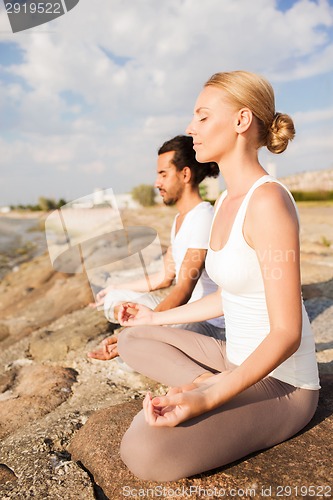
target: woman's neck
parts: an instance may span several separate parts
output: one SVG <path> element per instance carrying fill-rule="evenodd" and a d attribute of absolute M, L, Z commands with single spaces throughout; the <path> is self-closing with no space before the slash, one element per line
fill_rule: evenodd
<path fill-rule="evenodd" d="M 238 197 L 246 194 L 256 180 L 267 173 L 260 164 L 256 155 L 249 158 L 249 155 L 239 155 L 231 159 L 227 160 L 222 159 L 222 160 L 219 164 L 221 174 L 225 182 L 229 197 Z"/>

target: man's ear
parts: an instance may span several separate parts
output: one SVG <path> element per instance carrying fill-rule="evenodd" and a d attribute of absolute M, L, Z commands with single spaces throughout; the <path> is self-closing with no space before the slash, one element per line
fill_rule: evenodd
<path fill-rule="evenodd" d="M 184 183 L 190 183 L 192 175 L 191 169 L 187 166 L 185 166 L 182 170 L 182 172 Z"/>
<path fill-rule="evenodd" d="M 249 128 L 253 120 L 253 114 L 251 110 L 247 108 L 242 108 L 242 109 L 238 111 L 236 118 L 236 130 L 238 133 L 242 133 L 246 132 Z"/>

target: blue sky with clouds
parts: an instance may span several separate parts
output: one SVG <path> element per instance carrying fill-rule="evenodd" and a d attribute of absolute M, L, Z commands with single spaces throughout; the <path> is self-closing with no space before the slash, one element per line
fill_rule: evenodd
<path fill-rule="evenodd" d="M 88 194 L 96 188 L 113 188 L 115 193 L 122 193 L 141 183 L 152 183 L 154 179 L 156 150 L 164 140 L 184 131 L 191 117 L 195 99 L 208 77 L 215 72 L 242 69 L 261 73 L 271 81 L 276 93 L 276 109 L 293 115 L 298 136 L 284 154 L 278 156 L 262 151 L 260 157 L 263 164 L 274 163 L 279 177 L 303 171 L 333 168 L 333 0 L 206 0 L 94 0 L 80 0 L 79 4 L 65 15 L 47 24 L 13 35 L 3 4 L 0 0 L 0 204 L 35 203 L 40 195 L 71 200 Z"/>

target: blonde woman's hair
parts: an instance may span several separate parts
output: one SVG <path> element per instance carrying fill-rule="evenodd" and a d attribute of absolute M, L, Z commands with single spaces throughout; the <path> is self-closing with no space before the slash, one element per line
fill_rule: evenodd
<path fill-rule="evenodd" d="M 226 92 L 231 103 L 240 109 L 246 107 L 250 109 L 256 118 L 258 126 L 258 148 L 265 146 L 273 153 L 280 154 L 287 148 L 288 144 L 295 136 L 295 130 L 293 121 L 289 115 L 275 112 L 275 101 L 273 88 L 269 82 L 261 76 L 245 71 L 234 71 L 214 74 L 205 84 L 205 86 L 214 86 L 220 88 Z"/>

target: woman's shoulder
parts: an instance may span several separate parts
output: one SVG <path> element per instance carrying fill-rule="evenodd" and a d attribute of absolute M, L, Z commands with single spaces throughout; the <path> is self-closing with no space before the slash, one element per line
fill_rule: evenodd
<path fill-rule="evenodd" d="M 275 219 L 275 218 L 287 213 L 297 218 L 296 207 L 291 194 L 284 185 L 277 181 L 269 181 L 271 182 L 266 182 L 257 187 L 253 192 L 248 205 L 248 216 L 256 218 L 265 216 L 265 218 L 270 216 Z"/>
<path fill-rule="evenodd" d="M 261 208 L 273 206 L 274 207 L 281 205 L 289 204 L 294 205 L 291 194 L 285 186 L 277 180 L 272 180 L 259 185 L 253 192 L 249 204 L 257 208 Z"/>

